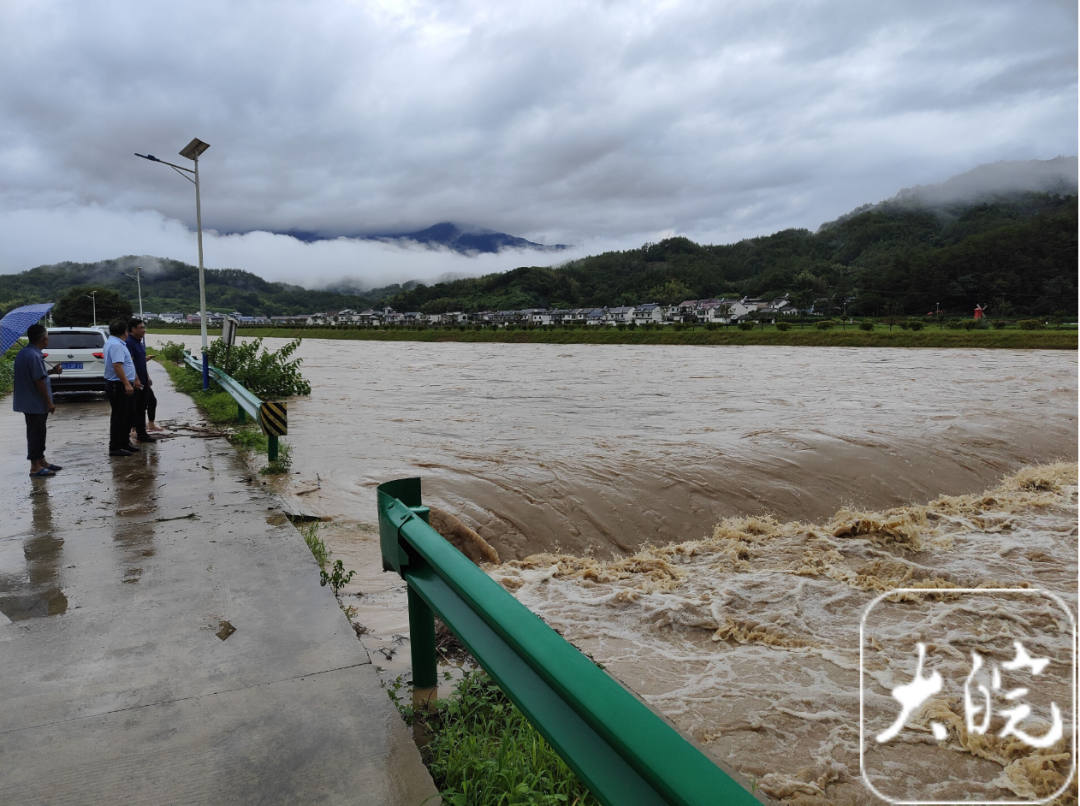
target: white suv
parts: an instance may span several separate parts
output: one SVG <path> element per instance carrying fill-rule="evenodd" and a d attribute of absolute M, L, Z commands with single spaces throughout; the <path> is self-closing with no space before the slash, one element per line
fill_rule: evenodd
<path fill-rule="evenodd" d="M 48 329 L 49 342 L 43 353 L 48 366 L 61 365 L 63 372 L 59 375 L 51 375 L 51 385 L 54 392 L 80 391 L 92 391 L 105 392 L 104 368 L 104 346 L 106 338 L 100 329 L 92 327 L 60 327 Z"/>

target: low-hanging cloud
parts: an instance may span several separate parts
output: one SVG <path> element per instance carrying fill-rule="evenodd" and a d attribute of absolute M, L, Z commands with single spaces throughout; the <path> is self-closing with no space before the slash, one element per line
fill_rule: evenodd
<path fill-rule="evenodd" d="M 225 235 L 204 230 L 205 265 L 209 268 L 243 268 L 269 280 L 314 287 L 344 282 L 364 289 L 409 280 L 432 281 L 445 275 L 468 276 L 487 274 L 524 266 L 552 266 L 578 255 L 577 249 L 557 253 L 510 249 L 495 253 L 464 255 L 446 248 L 428 248 L 420 244 L 361 240 L 346 238 L 306 242 L 288 235 L 259 231 Z M 50 264 L 64 261 L 93 262 L 125 254 L 166 256 L 197 265 L 197 236 L 182 223 L 155 212 L 118 211 L 93 206 L 22 210 L 0 216 L 0 243 L 9 244 L 0 267 L 0 274 L 19 270 L 19 266 Z M 26 239 L 26 232 L 64 232 L 64 240 L 34 244 Z M 627 248 L 629 244 L 593 242 L 593 249 Z"/>
<path fill-rule="evenodd" d="M 170 159 L 194 135 L 212 144 L 202 161 L 204 227 L 221 232 L 207 248 L 207 265 L 232 266 L 314 282 L 356 272 L 376 283 L 450 271 L 474 274 L 516 265 L 558 262 L 568 256 L 531 253 L 472 258 L 335 239 L 307 247 L 271 233 L 302 230 L 330 237 L 416 230 L 444 220 L 487 227 L 542 242 L 574 244 L 581 254 L 678 233 L 706 242 L 726 242 L 791 226 L 814 227 L 861 204 L 888 198 L 904 187 L 941 181 L 981 163 L 1075 154 L 1077 122 L 1076 3 L 993 0 L 762 2 L 553 0 L 502 4 L 469 0 L 262 2 L 194 0 L 182 8 L 120 0 L 97 5 L 40 0 L 0 4 L 0 231 L 0 272 L 61 260 L 88 260 L 144 252 L 193 261 L 194 200 L 190 185 L 165 168 L 134 158 L 134 151 Z"/>

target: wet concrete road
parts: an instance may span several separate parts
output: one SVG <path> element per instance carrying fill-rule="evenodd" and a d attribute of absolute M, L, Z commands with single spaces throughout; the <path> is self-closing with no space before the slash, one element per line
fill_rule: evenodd
<path fill-rule="evenodd" d="M 224 440 L 176 436 L 126 459 L 106 457 L 108 404 L 90 396 L 62 402 L 49 424 L 47 457 L 65 469 L 53 479 L 28 479 L 22 416 L 0 401 L 0 608 L 0 804 L 319 803 L 418 804 L 436 792 L 403 723 L 397 716 L 371 664 L 329 589 L 320 587 L 317 568 L 299 533 L 279 515 L 274 499 Z M 163 370 L 153 366 L 161 420 L 194 423 L 198 418 L 189 400 L 171 390 Z"/>

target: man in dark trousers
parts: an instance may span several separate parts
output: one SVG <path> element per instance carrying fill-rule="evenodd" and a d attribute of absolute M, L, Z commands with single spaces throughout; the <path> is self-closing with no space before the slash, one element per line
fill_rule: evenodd
<path fill-rule="evenodd" d="M 48 334 L 46 328 L 39 324 L 33 324 L 27 331 L 28 345 L 22 348 L 15 358 L 13 369 L 13 409 L 24 414 L 26 424 L 27 446 L 27 459 L 31 462 L 30 477 L 50 477 L 63 468 L 49 463 L 44 454 L 46 442 L 46 424 L 48 415 L 55 411 L 49 375 L 63 372 L 60 365 L 47 369 L 42 351 L 48 346 Z"/>
<path fill-rule="evenodd" d="M 126 320 L 115 320 L 109 326 L 110 336 L 104 347 L 106 395 L 111 404 L 109 456 L 129 456 L 140 449 L 131 444 L 128 437 L 135 403 L 135 394 L 141 387 L 130 352 L 125 341 L 128 329 Z"/>
<path fill-rule="evenodd" d="M 136 438 L 139 443 L 157 442 L 156 438 L 148 435 L 146 425 L 146 417 L 152 382 L 148 374 L 147 363 L 144 340 L 146 329 L 144 321 L 134 317 L 129 323 L 129 334 L 126 340 L 126 344 L 131 355 L 137 377 L 141 385 L 141 389 L 134 394 L 135 399 L 133 415 L 131 426 L 136 432 Z"/>

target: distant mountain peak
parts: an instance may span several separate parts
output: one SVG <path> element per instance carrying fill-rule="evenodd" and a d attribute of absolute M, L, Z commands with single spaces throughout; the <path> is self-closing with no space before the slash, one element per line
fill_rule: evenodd
<path fill-rule="evenodd" d="M 425 229 L 413 232 L 372 234 L 365 239 L 389 242 L 413 242 L 433 248 L 446 247 L 462 254 L 496 253 L 506 249 L 526 249 L 538 251 L 560 251 L 571 247 L 562 244 L 552 245 L 544 245 L 504 233 L 478 227 L 463 227 L 451 222 L 441 222 Z"/>

